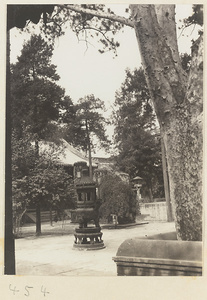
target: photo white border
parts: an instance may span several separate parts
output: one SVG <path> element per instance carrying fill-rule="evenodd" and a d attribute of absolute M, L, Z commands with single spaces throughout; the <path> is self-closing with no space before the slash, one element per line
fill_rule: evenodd
<path fill-rule="evenodd" d="M 108 299 L 131 300 L 135 299 L 148 300 L 165 299 L 182 300 L 207 299 L 206 261 L 207 260 L 206 241 L 204 237 L 204 273 L 202 277 L 113 277 L 72 277 L 26 276 L 19 276 L 1 275 L 0 280 L 0 294 L 1 299 L 38 299 L 66 299 L 77 300 L 81 299 L 88 300 L 103 300 Z M 1 144 L 0 167 L 0 212 L 0 262 L 3 275 L 4 270 L 3 266 L 4 238 L 4 189 L 5 181 L 4 177 L 5 167 L 5 112 L 6 60 L 6 4 L 51 4 L 52 1 L 6 1 L 2 0 L 0 3 L 0 26 L 1 30 L 0 39 L 0 75 L 1 80 L 0 89 L 1 93 L 0 120 L 0 140 Z M 204 4 L 204 16 L 207 16 L 205 1 L 169 1 L 165 4 Z M 204 201 L 204 211 L 206 212 L 205 196 L 207 187 L 205 187 L 206 177 L 206 147 L 204 149 Z M 129 3 L 128 1 L 76 1 L 76 4 L 81 3 L 115 3 L 119 4 L 124 3 Z M 206 145 L 206 105 L 204 101 L 204 141 Z M 161 4 L 166 3 L 162 1 L 130 1 L 130 3 L 154 3 Z M 25 296 L 25 286 L 32 286 L 33 289 L 29 297 Z M 10 283 L 12 287 L 16 287 L 20 292 L 13 295 L 9 289 Z M 40 292 L 43 285 L 50 293 L 45 296 Z M 206 94 L 205 75 L 204 76 L 204 100 Z M 71 1 L 58 1 L 54 3 L 71 3 Z M 205 219 L 203 229 L 205 238 Z M 205 63 L 203 68 L 207 69 Z"/>

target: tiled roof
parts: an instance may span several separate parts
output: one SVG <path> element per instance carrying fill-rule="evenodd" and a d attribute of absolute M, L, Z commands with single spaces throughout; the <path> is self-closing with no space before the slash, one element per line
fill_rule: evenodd
<path fill-rule="evenodd" d="M 58 162 L 64 165 L 74 165 L 74 163 L 78 162 L 83 161 L 87 163 L 87 165 L 89 165 L 89 161 L 87 157 L 82 154 L 84 153 L 82 153 L 76 149 L 64 140 L 62 140 L 62 142 L 58 145 L 56 145 L 52 142 L 47 142 L 43 141 L 39 142 L 39 146 L 40 152 L 43 152 L 48 151 L 53 148 L 55 148 L 58 154 L 57 153 L 57 158 Z M 98 165 L 95 163 L 93 163 L 93 166 L 95 167 Z"/>

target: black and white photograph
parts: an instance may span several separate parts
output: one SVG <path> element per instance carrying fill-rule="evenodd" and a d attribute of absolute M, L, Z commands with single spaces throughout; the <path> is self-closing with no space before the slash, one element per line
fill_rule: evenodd
<path fill-rule="evenodd" d="M 86 299 L 97 299 L 98 292 L 93 292 L 92 279 L 108 282 L 100 286 L 101 299 L 126 299 L 127 295 L 109 297 L 106 286 L 123 278 L 142 286 L 142 279 L 156 280 L 169 277 L 187 282 L 201 282 L 204 275 L 204 171 L 203 156 L 204 152 L 203 85 L 204 38 L 204 4 L 191 4 L 105 3 L 33 3 L 28 1 L 23 3 L 6 3 L 5 52 L 5 97 L 4 164 L 3 239 L 3 274 L 28 280 L 26 284 L 8 283 L 7 296 L 18 300 L 30 297 L 51 299 L 55 286 L 47 286 L 42 282 L 39 286 L 29 283 L 28 278 L 57 278 L 66 282 L 87 280 L 89 286 L 82 292 Z M 190 299 L 180 295 L 177 299 Z M 76 299 L 82 299 L 77 291 Z M 71 298 L 76 297 L 73 291 Z"/>

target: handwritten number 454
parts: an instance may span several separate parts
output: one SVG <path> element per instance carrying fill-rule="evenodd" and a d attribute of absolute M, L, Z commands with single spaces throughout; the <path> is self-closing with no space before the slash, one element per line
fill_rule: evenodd
<path fill-rule="evenodd" d="M 33 290 L 33 287 L 29 286 L 25 286 L 24 291 L 24 296 L 28 297 L 29 295 L 30 297 L 30 292 L 32 288 Z M 21 291 L 17 289 L 15 285 L 12 289 L 11 283 L 9 286 L 9 290 L 13 292 L 13 295 L 17 295 L 15 294 Z M 41 288 L 41 293 L 43 293 L 45 298 L 46 294 L 49 294 L 49 292 L 47 292 L 46 287 L 45 289 L 42 285 Z"/>

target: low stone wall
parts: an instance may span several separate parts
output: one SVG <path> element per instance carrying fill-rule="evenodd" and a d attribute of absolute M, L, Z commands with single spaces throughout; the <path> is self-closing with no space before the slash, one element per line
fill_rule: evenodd
<path fill-rule="evenodd" d="M 141 215 L 143 215 L 145 220 L 165 221 L 167 221 L 167 213 L 166 202 L 154 202 L 150 203 L 139 203 Z"/>

